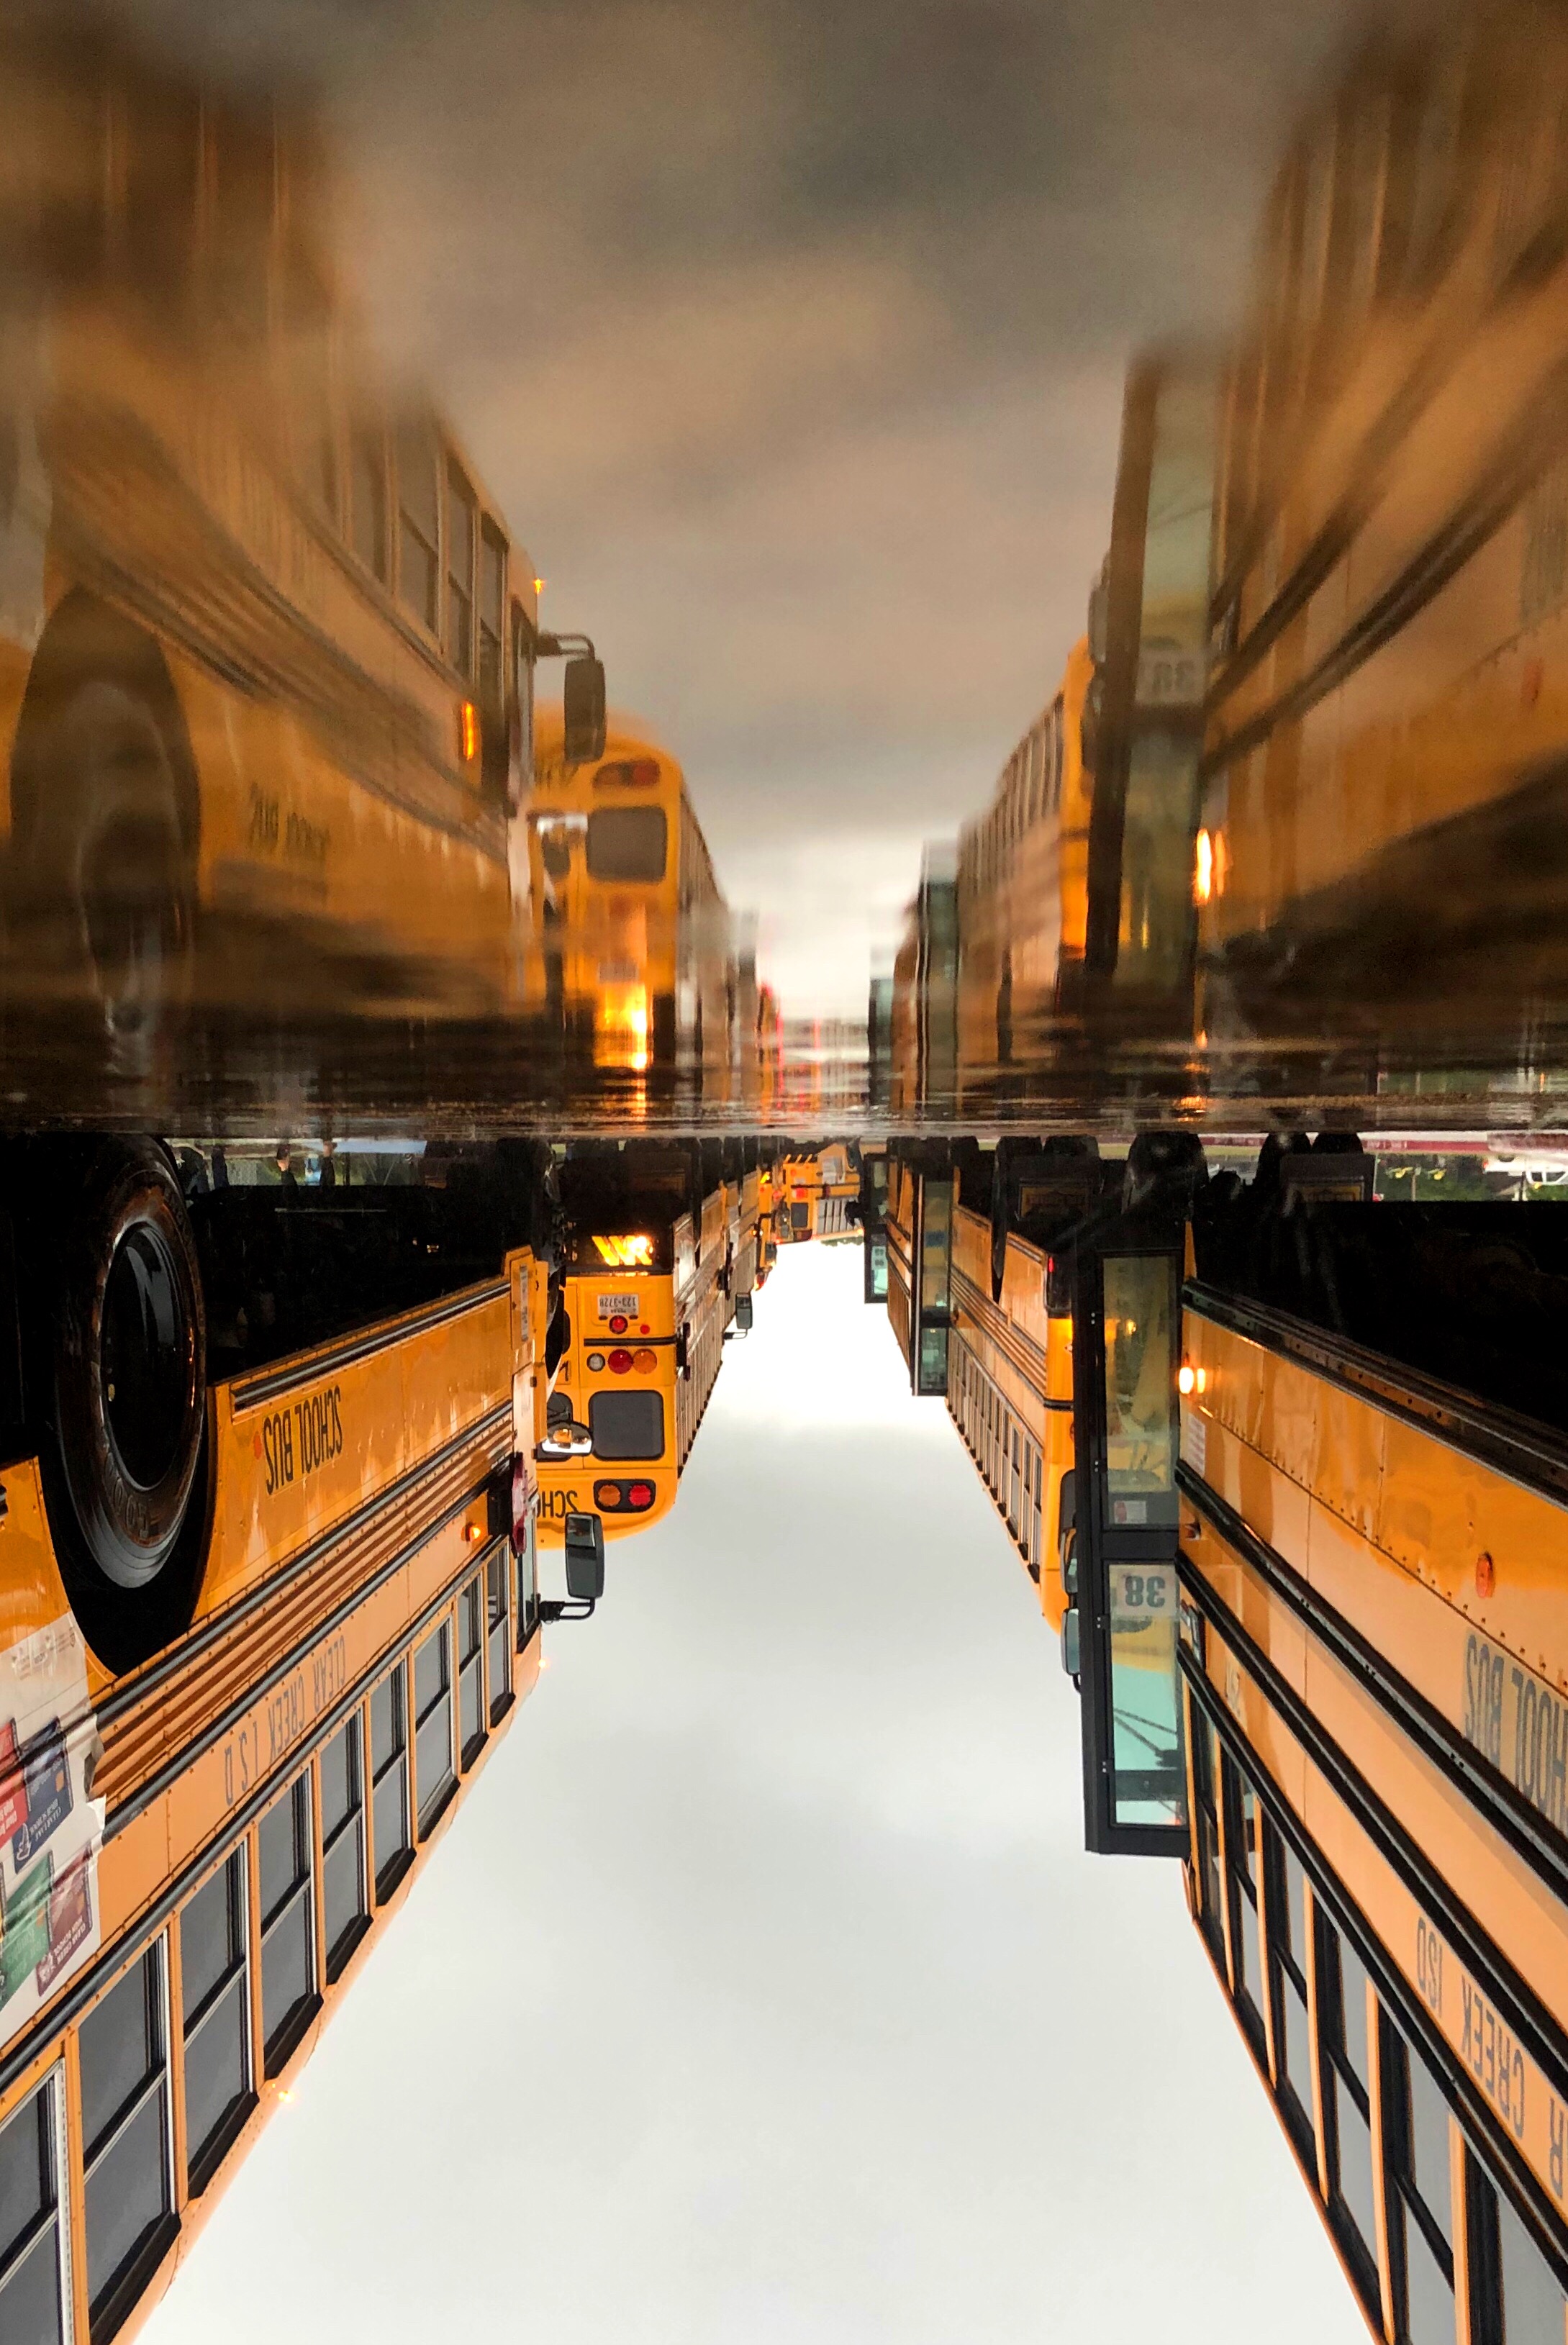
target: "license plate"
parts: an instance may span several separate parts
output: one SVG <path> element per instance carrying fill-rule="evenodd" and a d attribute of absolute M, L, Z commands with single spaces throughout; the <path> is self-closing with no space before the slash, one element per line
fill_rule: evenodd
<path fill-rule="evenodd" d="M 606 1320 L 615 1315 L 630 1318 L 639 1316 L 639 1303 L 636 1294 L 601 1294 L 596 1298 L 596 1316 Z"/>

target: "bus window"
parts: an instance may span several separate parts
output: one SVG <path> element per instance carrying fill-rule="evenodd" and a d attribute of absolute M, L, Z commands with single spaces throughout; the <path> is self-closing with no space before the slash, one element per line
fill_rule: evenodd
<path fill-rule="evenodd" d="M 405 1759 L 405 1680 L 403 1665 L 400 1663 L 372 1691 L 371 1709 L 373 1841 L 376 1892 L 379 1902 L 388 1899 L 405 1868 L 410 1848 Z"/>
<path fill-rule="evenodd" d="M 1522 2340 L 1555 2340 L 1564 2330 L 1565 2293 L 1525 2227 L 1506 2198 L 1497 2200 L 1498 2237 L 1497 2266 L 1502 2316 L 1500 2332 L 1505 2345 L 1522 2345 Z"/>
<path fill-rule="evenodd" d="M 351 493 L 352 544 L 358 557 L 380 582 L 388 583 L 388 534 L 384 446 L 379 431 L 361 427 L 352 434 Z"/>
<path fill-rule="evenodd" d="M 179 1924 L 187 2165 L 192 2193 L 199 2192 L 227 2145 L 236 2117 L 249 2098 L 249 2012 L 241 1851 L 235 1851 L 185 1905 Z"/>
<path fill-rule="evenodd" d="M 301 2023 L 313 2001 L 313 1957 L 312 1871 L 309 1777 L 301 1776 L 263 1813 L 258 1832 L 261 1932 L 261 1990 L 264 2054 L 269 2076 L 281 2070 L 299 2038 Z"/>
<path fill-rule="evenodd" d="M 472 673 L 473 652 L 473 610 L 476 508 L 473 491 L 456 464 L 447 465 L 446 594 L 445 643 L 450 662 L 465 676 Z"/>
<path fill-rule="evenodd" d="M 599 882 L 656 884 L 665 878 L 667 849 L 667 819 L 664 808 L 655 806 L 596 808 L 587 821 L 587 863 L 590 878 Z"/>
<path fill-rule="evenodd" d="M 514 787 L 519 799 L 533 787 L 535 753 L 533 635 L 522 606 L 514 602 L 512 607 L 513 648 L 513 680 L 515 697 L 514 741 L 515 771 Z"/>
<path fill-rule="evenodd" d="M 463 1591 L 459 1600 L 459 1696 L 460 1752 L 463 1767 L 471 1765 L 486 1738 L 484 1705 L 484 1648 L 482 1626 L 482 1585 L 477 1576 Z"/>
<path fill-rule="evenodd" d="M 116 2295 L 128 2297 L 158 2251 L 172 2218 L 163 1983 L 164 1942 L 160 1937 L 88 2015 L 80 2030 L 81 2119 L 85 2155 L 87 2285 L 93 2329 L 110 2329 Z"/>
<path fill-rule="evenodd" d="M 504 1711 L 510 1693 L 509 1622 L 508 1554 L 504 1544 L 494 1550 L 489 1560 L 487 1580 L 487 1668 L 490 1723 L 496 1724 Z"/>
<path fill-rule="evenodd" d="M 295 416 L 300 476 L 311 501 L 335 522 L 338 511 L 338 460 L 334 436 L 326 344 L 311 338 L 302 341 L 295 355 Z"/>
<path fill-rule="evenodd" d="M 0 2334 L 40 2340 L 40 2345 L 60 2345 L 66 2335 L 61 2279 L 60 2169 L 62 2146 L 56 2077 L 51 2076 L 0 2127 Z"/>
<path fill-rule="evenodd" d="M 1376 2305 L 1378 2298 L 1367 2005 L 1368 1978 L 1360 1960 L 1333 1928 L 1322 1924 L 1319 1953 L 1319 2011 L 1324 2056 L 1325 2124 L 1331 2127 L 1329 2167 L 1336 2226 L 1368 2304 Z"/>
<path fill-rule="evenodd" d="M 1106 1256 L 1104 1266 L 1106 1457 L 1108 1518 L 1116 1526 L 1174 1522 L 1176 1419 L 1173 1364 L 1175 1354 L 1175 1280 L 1170 1256 L 1153 1254 Z"/>
<path fill-rule="evenodd" d="M 479 682 L 482 699 L 489 709 L 500 708 L 504 695 L 503 656 L 506 543 L 494 523 L 486 519 L 482 529 L 479 604 Z"/>
<path fill-rule="evenodd" d="M 422 1644 L 414 1660 L 414 1751 L 418 1822 L 422 1838 L 431 1830 L 441 1811 L 453 1782 L 451 1673 L 449 1629 L 443 1622 Z"/>
<path fill-rule="evenodd" d="M 438 498 L 434 443 L 423 430 L 405 427 L 398 432 L 396 453 L 399 514 L 399 593 L 405 606 L 433 634 L 438 625 Z"/>
<path fill-rule="evenodd" d="M 592 1396 L 589 1406 L 589 1421 L 595 1457 L 608 1460 L 649 1460 L 662 1457 L 665 1447 L 665 1408 L 662 1396 L 655 1390 L 602 1391 Z"/>
<path fill-rule="evenodd" d="M 322 1885 L 327 1980 L 331 1985 L 340 1974 L 361 1934 L 367 1918 L 364 1873 L 361 1739 L 358 1716 L 350 1718 L 322 1751 L 319 1764 L 322 1843 Z"/>
<path fill-rule="evenodd" d="M 1382 2122 L 1388 2179 L 1385 2203 L 1394 2287 L 1402 2299 L 1398 2330 L 1413 2345 L 1451 2345 L 1455 2330 L 1449 2112 L 1438 2086 L 1418 2051 L 1407 2046 L 1384 2015 L 1380 2023 L 1383 2046 Z"/>

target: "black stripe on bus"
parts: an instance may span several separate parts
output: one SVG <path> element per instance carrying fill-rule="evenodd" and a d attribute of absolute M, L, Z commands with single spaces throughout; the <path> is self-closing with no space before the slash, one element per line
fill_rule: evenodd
<path fill-rule="evenodd" d="M 1431 1917 L 1538 2066 L 1559 2101 L 1568 2107 L 1568 2042 L 1545 2007 L 1469 1909 L 1208 1582 L 1185 1555 L 1177 1562 L 1181 1587 L 1246 1670 L 1372 1844 L 1416 1902 Z M 1487 2134 L 1507 2151 L 1511 2168 L 1543 2206 L 1550 2203 L 1536 2178 L 1508 2141 L 1492 2107 L 1466 2083 L 1466 2096 L 1483 2120 Z M 1447 2038 L 1441 2038 L 1443 2073 L 1454 2068 L 1462 2079 L 1465 2073 Z M 1196 1663 L 1184 1651 L 1181 1660 L 1191 1682 L 1197 1680 Z"/>
<path fill-rule="evenodd" d="M 127 1827 L 169 1788 L 186 1770 L 232 1731 L 257 1702 L 303 1663 L 312 1650 L 353 1615 L 360 1606 L 465 1510 L 486 1485 L 483 1483 L 461 1495 L 444 1512 L 423 1528 L 297 1640 L 288 1652 L 254 1680 L 192 1740 L 107 1814 L 104 1836 L 106 1842 Z M 487 1556 L 494 1543 L 493 1538 L 484 1548 Z"/>
<path fill-rule="evenodd" d="M 1441 1710 L 1390 1665 L 1380 1650 L 1317 1592 L 1284 1557 L 1260 1538 L 1216 1491 L 1182 1461 L 1178 1466 L 1178 1485 L 1192 1505 L 1370 1696 L 1445 1780 L 1481 1813 L 1485 1822 L 1542 1880 L 1553 1895 L 1568 1906 L 1568 1843 L 1534 1804 L 1460 1731 Z"/>
<path fill-rule="evenodd" d="M 168 1650 L 136 1677 L 107 1696 L 96 1712 L 100 1725 L 111 1723 L 229 1633 L 304 1571 L 315 1568 L 339 1546 L 402 1499 L 415 1487 L 469 1447 L 511 1425 L 511 1403 L 504 1403 L 467 1427 L 301 1549 L 269 1577 Z"/>
<path fill-rule="evenodd" d="M 1524 1487 L 1560 1503 L 1568 1499 L 1568 1439 L 1552 1427 L 1464 1393 L 1404 1364 L 1395 1362 L 1282 1310 L 1188 1281 L 1183 1291 L 1183 1307 L 1293 1360 Z"/>
<path fill-rule="evenodd" d="M 1493 2112 L 1420 1998 L 1374 1934 L 1359 1905 L 1315 1842 L 1189 1649 L 1178 1646 L 1179 1665 L 1196 1705 L 1218 1734 L 1233 1761 L 1240 1765 L 1275 1827 L 1297 1855 L 1319 1903 L 1329 1910 L 1335 1925 L 1356 1949 L 1381 1999 L 1442 2080 L 1473 2154 L 1490 2169 L 1492 2184 L 1521 2202 L 1543 2249 L 1568 2294 L 1568 2251 L 1560 2228 L 1565 2219 L 1535 2174 L 1513 2148 Z M 1240 2033 L 1278 2108 L 1278 2096 L 1262 2051 L 1241 2028 Z M 1223 1964 L 1200 1927 L 1198 1934 L 1228 2001 L 1236 2006 Z M 1316 2172 L 1301 2166 L 1320 2212 L 1326 2211 Z"/>
<path fill-rule="evenodd" d="M 1308 674 L 1200 758 L 1199 777 L 1207 780 L 1264 741 L 1279 726 L 1303 716 L 1410 623 L 1493 536 L 1562 448 L 1562 414 L 1568 397 L 1568 360 L 1548 374 L 1476 482 L 1441 525 L 1427 536 L 1393 581 L 1380 592 Z"/>
<path fill-rule="evenodd" d="M 237 1381 L 229 1387 L 233 1414 L 237 1419 L 253 1408 L 364 1359 L 510 1294 L 509 1283 L 504 1278 L 476 1288 L 467 1288 L 378 1327 L 348 1336 L 303 1360 L 298 1358 Z"/>
<path fill-rule="evenodd" d="M 186 1863 L 146 1912 L 96 1957 L 90 1967 L 11 2045 L 0 2053 L 0 2096 L 4 2096 L 53 2037 L 60 2035 L 81 2015 L 113 1974 L 130 1964 L 162 1931 L 201 1876 L 233 1851 L 275 1797 L 295 1781 L 313 1756 L 362 1703 L 377 1678 L 399 1657 L 410 1653 L 436 1617 L 450 1607 L 454 1594 L 492 1551 L 492 1541 L 479 1557 L 471 1559 L 374 1660 L 297 1746 L 290 1762 L 279 1767 L 242 1804 L 237 1805 L 219 1832 Z M 412 1758 L 412 1741 L 404 1753 Z"/>

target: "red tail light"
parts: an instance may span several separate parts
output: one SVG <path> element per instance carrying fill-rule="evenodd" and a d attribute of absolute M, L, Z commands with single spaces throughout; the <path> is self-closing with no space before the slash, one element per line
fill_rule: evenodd
<path fill-rule="evenodd" d="M 607 1364 L 611 1372 L 620 1376 L 629 1372 L 633 1365 L 633 1355 L 628 1349 L 617 1348 L 610 1352 Z"/>
<path fill-rule="evenodd" d="M 653 1486 L 640 1481 L 630 1484 L 626 1490 L 626 1502 L 632 1510 L 645 1510 L 654 1504 L 655 1493 Z"/>

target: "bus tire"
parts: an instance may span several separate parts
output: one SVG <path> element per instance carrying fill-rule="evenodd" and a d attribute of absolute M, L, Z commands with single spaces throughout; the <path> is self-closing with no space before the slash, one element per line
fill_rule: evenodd
<path fill-rule="evenodd" d="M 53 1437 L 42 1443 L 46 1497 L 64 1576 L 90 1641 L 117 1668 L 162 1642 L 182 1621 L 193 1533 L 201 1528 L 205 1454 L 205 1319 L 196 1243 L 174 1167 L 161 1147 L 145 1138 L 108 1138 L 48 1149 L 36 1168 L 53 1179 L 54 1195 L 47 1204 L 52 1261 L 31 1313 L 33 1379 Z"/>
<path fill-rule="evenodd" d="M 29 949 L 41 954 L 46 968 L 96 1000 L 111 1043 L 136 1051 L 188 995 L 194 955 L 196 912 L 195 861 L 182 758 L 154 693 L 129 673 L 65 672 L 25 714 L 17 759 L 11 863 L 11 897 Z"/>

